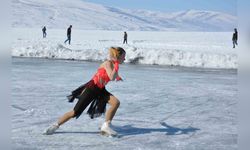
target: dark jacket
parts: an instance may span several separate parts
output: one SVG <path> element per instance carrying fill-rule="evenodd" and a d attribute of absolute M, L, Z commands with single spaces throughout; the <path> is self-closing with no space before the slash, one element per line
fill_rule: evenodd
<path fill-rule="evenodd" d="M 233 41 L 237 41 L 238 39 L 238 32 L 236 31 L 233 35 L 232 39 Z"/>
<path fill-rule="evenodd" d="M 42 31 L 45 32 L 46 32 L 46 27 L 43 27 Z"/>
<path fill-rule="evenodd" d="M 127 39 L 127 33 L 124 33 L 124 39 Z"/>
<path fill-rule="evenodd" d="M 67 30 L 67 36 L 71 36 L 71 29 L 70 26 Z"/>

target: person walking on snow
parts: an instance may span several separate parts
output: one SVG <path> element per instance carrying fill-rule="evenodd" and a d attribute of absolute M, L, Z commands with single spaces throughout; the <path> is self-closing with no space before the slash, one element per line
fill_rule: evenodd
<path fill-rule="evenodd" d="M 70 46 L 71 40 L 71 33 L 72 25 L 70 25 L 67 30 L 67 38 L 64 43 L 66 44 L 67 40 Z"/>
<path fill-rule="evenodd" d="M 123 44 L 125 44 L 126 43 L 127 45 L 127 38 L 128 36 L 126 32 L 124 32 L 124 37 Z"/>
<path fill-rule="evenodd" d="M 46 38 L 47 33 L 46 32 L 46 27 L 45 25 L 42 29 L 43 34 L 43 38 Z"/>
<path fill-rule="evenodd" d="M 124 49 L 120 47 L 111 47 L 109 50 L 110 59 L 102 63 L 90 81 L 73 91 L 71 95 L 67 96 L 69 102 L 73 102 L 76 97 L 78 101 L 73 109 L 66 113 L 54 124 L 45 131 L 46 135 L 52 134 L 63 124 L 72 118 L 78 118 L 86 108 L 89 104 L 90 106 L 87 112 L 91 119 L 101 116 L 105 111 L 106 105 L 107 103 L 111 106 L 106 113 L 106 117 L 105 121 L 101 127 L 101 132 L 105 134 L 111 135 L 115 135 L 117 134 L 110 126 L 112 120 L 121 102 L 112 94 L 106 90 L 105 85 L 107 85 L 109 81 L 122 81 L 121 77 L 118 74 L 119 69 L 119 65 L 124 62 L 126 53 Z"/>
<path fill-rule="evenodd" d="M 235 27 L 234 32 L 232 38 L 233 44 L 233 48 L 235 48 L 235 45 L 238 45 L 237 40 L 238 42 L 238 33 L 236 28 Z"/>

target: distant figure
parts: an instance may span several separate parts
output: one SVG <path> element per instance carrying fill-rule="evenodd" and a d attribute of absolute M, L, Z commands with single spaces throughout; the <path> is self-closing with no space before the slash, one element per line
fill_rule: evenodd
<path fill-rule="evenodd" d="M 128 33 L 124 32 L 124 37 L 123 44 L 125 44 L 126 43 L 127 45 L 127 34 Z"/>
<path fill-rule="evenodd" d="M 233 48 L 235 48 L 235 45 L 238 45 L 237 41 L 238 39 L 238 33 L 236 28 L 235 27 L 234 32 L 232 39 L 233 43 Z"/>
<path fill-rule="evenodd" d="M 44 26 L 42 30 L 43 34 L 43 38 L 46 38 L 47 33 L 46 32 L 46 26 Z"/>
<path fill-rule="evenodd" d="M 67 41 L 69 41 L 69 45 L 70 45 L 71 39 L 71 30 L 72 26 L 71 24 L 67 30 L 67 38 L 64 43 L 66 44 Z"/>

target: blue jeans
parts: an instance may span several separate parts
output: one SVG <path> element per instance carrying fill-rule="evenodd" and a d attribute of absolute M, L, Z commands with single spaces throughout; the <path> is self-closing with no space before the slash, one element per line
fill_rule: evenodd
<path fill-rule="evenodd" d="M 237 40 L 233 40 L 233 48 L 235 48 L 235 45 L 238 45 Z"/>
<path fill-rule="evenodd" d="M 46 34 L 47 36 L 46 32 L 43 32 L 43 38 L 46 38 Z"/>
<path fill-rule="evenodd" d="M 68 36 L 64 43 L 66 44 L 67 40 L 69 42 L 69 46 L 71 41 L 71 36 Z"/>

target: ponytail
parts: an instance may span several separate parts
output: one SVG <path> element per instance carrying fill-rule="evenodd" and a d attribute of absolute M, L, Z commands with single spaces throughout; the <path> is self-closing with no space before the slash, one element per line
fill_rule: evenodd
<path fill-rule="evenodd" d="M 118 59 L 122 54 L 126 53 L 124 49 L 120 47 L 111 47 L 109 50 L 110 56 L 116 59 Z"/>

